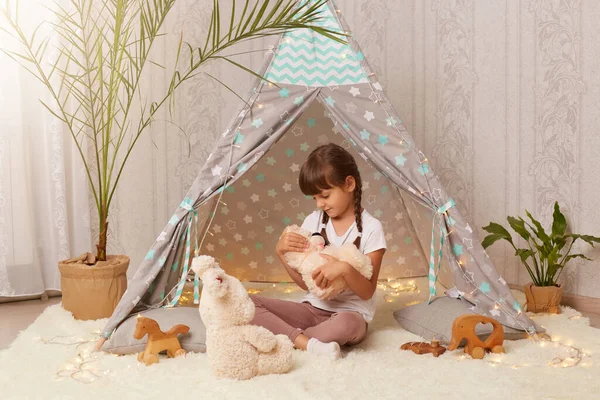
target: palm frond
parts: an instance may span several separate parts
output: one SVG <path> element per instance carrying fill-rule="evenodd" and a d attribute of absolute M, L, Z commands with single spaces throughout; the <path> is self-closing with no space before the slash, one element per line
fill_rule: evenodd
<path fill-rule="evenodd" d="M 201 46 L 193 46 L 180 37 L 169 84 L 162 95 L 152 101 L 140 85 L 148 64 L 166 70 L 165 65 L 151 60 L 149 56 L 155 42 L 166 35 L 162 30 L 167 17 L 178 0 L 71 0 L 67 3 L 56 1 L 46 8 L 51 18 L 26 35 L 19 24 L 19 0 L 5 0 L 5 6 L 0 8 L 1 13 L 9 24 L 5 31 L 23 48 L 22 52 L 0 49 L 44 85 L 50 95 L 53 104 L 42 101 L 42 105 L 55 117 L 66 125 L 79 151 L 97 207 L 101 228 L 104 235 L 110 206 L 125 166 L 138 140 L 151 125 L 164 105 L 168 103 L 169 113 L 173 119 L 175 103 L 174 93 L 185 83 L 201 73 L 202 67 L 211 61 L 224 61 L 260 79 L 264 78 L 231 57 L 251 52 L 224 52 L 230 48 L 243 42 L 281 34 L 296 29 L 311 29 L 317 33 L 343 43 L 345 34 L 320 26 L 320 11 L 326 0 L 300 5 L 300 0 L 245 0 L 241 10 L 232 2 L 229 17 L 224 22 L 221 1 L 214 0 L 210 24 Z M 211 78 L 243 100 L 232 88 L 215 76 L 206 74 Z M 140 113 L 134 116 L 130 110 L 137 100 L 141 104 Z M 93 148 L 93 154 L 86 154 L 88 140 Z M 181 63 L 184 53 L 190 62 Z M 53 37 L 42 34 L 51 29 Z M 48 58 L 49 53 L 53 54 L 53 59 Z M 103 259 L 99 249 L 99 259 Z"/>

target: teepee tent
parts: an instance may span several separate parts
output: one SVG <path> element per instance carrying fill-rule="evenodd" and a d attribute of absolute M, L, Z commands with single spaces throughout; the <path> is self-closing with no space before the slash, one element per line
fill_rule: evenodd
<path fill-rule="evenodd" d="M 177 306 L 184 288 L 194 253 L 213 255 L 225 270 L 243 280 L 277 282 L 290 279 L 275 258 L 274 246 L 284 227 L 292 223 L 299 224 L 314 208 L 314 201 L 302 195 L 297 184 L 300 166 L 313 148 L 323 143 L 336 142 L 355 154 L 363 178 L 363 206 L 383 223 L 388 247 L 379 278 L 392 278 L 428 276 L 430 297 L 436 296 L 436 283 L 440 270 L 445 271 L 456 286 L 456 292 L 474 312 L 490 316 L 505 325 L 535 333 L 536 327 L 521 309 L 508 287 L 481 246 L 476 234 L 461 215 L 454 201 L 448 196 L 424 155 L 416 146 L 368 65 L 351 34 L 347 44 L 341 44 L 308 30 L 293 30 L 283 35 L 259 72 L 266 80 L 257 79 L 246 103 L 222 135 L 186 196 L 152 246 L 103 331 L 104 337 L 109 337 L 118 325 L 130 314 L 150 307 Z M 323 6 L 321 24 L 328 29 L 350 33 L 332 0 Z M 198 282 L 196 276 L 194 296 L 198 300 Z"/>

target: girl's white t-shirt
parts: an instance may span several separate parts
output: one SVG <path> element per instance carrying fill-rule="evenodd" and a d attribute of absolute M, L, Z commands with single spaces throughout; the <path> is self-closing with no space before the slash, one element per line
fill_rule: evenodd
<path fill-rule="evenodd" d="M 332 312 L 352 311 L 360 313 L 367 323 L 371 322 L 374 316 L 376 307 L 376 301 L 375 294 L 370 300 L 364 300 L 350 290 L 345 290 L 334 299 L 330 300 L 322 300 L 313 295 L 309 292 L 300 302 L 308 302 L 315 307 Z M 361 241 L 359 249 L 363 254 L 368 254 L 375 251 L 386 248 L 385 236 L 381 222 L 364 209 L 361 215 L 362 221 L 362 232 Z M 331 245 L 336 246 L 340 246 L 345 243 L 353 243 L 359 233 L 355 222 L 342 236 L 338 236 L 330 219 L 326 225 L 326 233 Z M 314 232 L 320 233 L 322 228 L 322 210 L 317 210 L 306 217 L 301 228 Z"/>

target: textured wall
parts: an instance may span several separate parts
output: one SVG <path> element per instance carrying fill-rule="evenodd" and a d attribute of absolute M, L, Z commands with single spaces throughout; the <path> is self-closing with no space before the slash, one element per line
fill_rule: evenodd
<path fill-rule="evenodd" d="M 466 215 L 479 230 L 490 221 L 505 222 L 506 215 L 524 215 L 525 208 L 548 224 L 553 202 L 558 199 L 575 232 L 600 235 L 600 177 L 597 158 L 600 142 L 596 127 L 600 119 L 600 75 L 597 71 L 600 49 L 599 2 L 570 0 L 345 0 L 337 2 L 341 13 L 353 30 L 372 66 L 384 84 L 388 94 L 416 141 L 429 156 L 432 165 Z M 239 101 L 210 77 L 204 74 L 186 86 L 177 97 L 174 123 L 167 122 L 167 115 L 159 119 L 137 146 L 121 185 L 113 213 L 110 247 L 113 252 L 124 252 L 132 256 L 131 274 L 182 198 L 219 134 L 236 111 Z M 210 17 L 212 0 L 181 1 L 169 20 L 168 31 L 173 34 L 168 44 L 156 48 L 155 60 L 173 59 L 175 42 L 182 28 L 190 42 L 202 40 Z M 564 273 L 568 292 L 597 297 L 600 284 L 599 261 L 572 266 Z M 525 283 L 529 278 L 506 246 L 496 245 L 488 252 L 510 283 Z M 220 63 L 203 69 L 244 93 L 248 88 L 249 76 Z M 169 78 L 157 69 L 146 82 L 156 96 Z M 264 55 L 258 52 L 236 58 L 256 69 L 261 63 Z M 269 43 L 254 42 L 244 50 L 266 49 Z M 600 258 L 600 252 L 581 247 L 590 256 Z"/>

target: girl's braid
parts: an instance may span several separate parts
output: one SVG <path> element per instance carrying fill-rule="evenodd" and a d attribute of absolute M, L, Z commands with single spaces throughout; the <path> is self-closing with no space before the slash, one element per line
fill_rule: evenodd
<path fill-rule="evenodd" d="M 362 208 L 361 204 L 362 196 L 362 183 L 360 179 L 356 179 L 356 186 L 354 192 L 354 209 L 356 224 L 358 232 L 362 234 Z M 360 248 L 361 235 L 358 235 L 354 243 L 357 248 Z"/>

